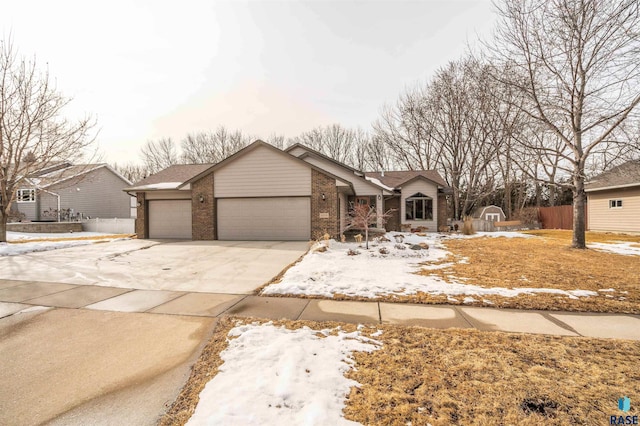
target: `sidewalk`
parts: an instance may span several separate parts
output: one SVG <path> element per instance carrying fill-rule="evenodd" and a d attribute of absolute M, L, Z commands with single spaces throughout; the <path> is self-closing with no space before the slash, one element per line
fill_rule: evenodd
<path fill-rule="evenodd" d="M 399 303 L 341 301 L 278 297 L 267 297 L 240 295 L 149 290 L 10 280 L 0 280 L 0 318 L 39 306 L 121 312 L 130 312 L 207 317 L 217 317 L 225 315 L 279 319 L 323 321 L 336 321 L 352 323 L 415 325 L 434 328 L 473 328 L 484 331 L 499 331 L 554 335 L 640 340 L 640 317 L 635 315 L 518 310 L 452 305 L 418 305 Z"/>

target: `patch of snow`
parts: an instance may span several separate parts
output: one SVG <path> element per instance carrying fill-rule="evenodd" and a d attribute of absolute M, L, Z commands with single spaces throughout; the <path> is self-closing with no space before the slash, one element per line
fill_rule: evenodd
<path fill-rule="evenodd" d="M 154 190 L 173 189 L 177 189 L 184 182 L 164 182 L 160 183 L 143 185 L 135 187 L 136 190 Z"/>
<path fill-rule="evenodd" d="M 37 239 L 54 239 L 69 238 L 92 237 L 98 237 L 110 235 L 114 235 L 112 233 L 90 232 L 78 232 L 56 233 L 28 233 L 8 231 L 7 234 L 7 239 L 9 242 L 16 241 L 21 241 Z"/>
<path fill-rule="evenodd" d="M 344 374 L 356 365 L 351 353 L 358 351 L 371 352 L 380 349 L 381 342 L 363 336 L 360 331 L 348 333 L 339 329 L 318 331 L 305 327 L 293 331 L 267 323 L 262 325 L 253 324 L 237 326 L 229 332 L 229 346 L 220 355 L 223 361 L 216 376 L 207 383 L 201 394 L 195 410 L 187 425 L 239 424 L 248 425 L 328 424 L 337 425 L 351 425 L 357 423 L 344 419 L 342 412 L 345 400 L 352 386 L 360 386 L 356 381 L 345 378 Z"/>
<path fill-rule="evenodd" d="M 466 297 L 463 299 L 463 303 L 467 304 L 471 303 L 476 302 L 476 301 L 477 300 L 472 297 Z"/>
<path fill-rule="evenodd" d="M 44 241 L 30 242 L 30 240 L 38 240 L 70 238 L 95 237 L 113 235 L 104 233 L 92 232 L 64 233 L 27 233 L 7 232 L 7 238 L 10 243 L 0 243 L 0 256 L 9 256 L 20 255 L 35 252 L 39 252 L 72 247 L 93 244 L 97 242 L 104 242 L 117 240 L 121 238 L 111 238 L 96 240 L 77 240 L 71 239 L 63 241 Z"/>
<path fill-rule="evenodd" d="M 602 292 L 615 292 L 615 289 L 611 288 L 607 288 L 609 289 L 600 289 L 597 291 Z"/>
<path fill-rule="evenodd" d="M 640 247 L 637 247 L 638 243 L 630 242 L 619 242 L 617 243 L 594 243 L 588 244 L 588 248 L 590 248 L 598 251 L 611 253 L 628 256 L 640 256 Z M 636 245 L 635 247 L 632 245 Z"/>
<path fill-rule="evenodd" d="M 388 191 L 394 192 L 394 188 L 384 185 L 379 179 L 371 177 L 365 176 L 365 179 L 370 182 Z"/>
<path fill-rule="evenodd" d="M 35 312 L 39 311 L 52 309 L 51 307 L 39 306 L 32 306 L 34 307 L 26 308 L 18 312 L 17 313 L 17 314 L 21 314 L 26 313 Z"/>
<path fill-rule="evenodd" d="M 569 291 L 550 288 L 520 288 L 484 287 L 462 283 L 463 279 L 452 277 L 446 281 L 436 276 L 419 275 L 415 273 L 421 270 L 431 270 L 444 268 L 452 264 L 435 265 L 449 254 L 441 242 L 449 237 L 438 234 L 428 234 L 424 236 L 410 234 L 405 237 L 405 244 L 417 244 L 424 241 L 431 247 L 427 250 L 398 250 L 393 243 L 381 243 L 390 253 L 382 257 L 375 248 L 368 251 L 361 248 L 361 256 L 348 256 L 347 251 L 356 247 L 355 243 L 338 243 L 333 241 L 325 252 L 311 252 L 284 274 L 280 282 L 268 285 L 261 294 L 293 294 L 321 296 L 331 298 L 336 294 L 374 298 L 381 296 L 411 295 L 419 292 L 436 295 L 447 295 L 450 301 L 458 301 L 451 296 L 474 296 L 480 298 L 492 295 L 513 297 L 525 294 L 548 293 L 574 297 L 585 297 L 597 295 L 596 292 L 577 289 Z M 533 236 L 515 233 L 501 233 L 516 237 L 528 238 Z M 394 233 L 389 233 L 386 237 L 394 242 Z"/>

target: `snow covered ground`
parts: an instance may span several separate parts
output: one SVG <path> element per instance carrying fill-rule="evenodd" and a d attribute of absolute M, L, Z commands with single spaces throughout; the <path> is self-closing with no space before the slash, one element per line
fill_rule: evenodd
<path fill-rule="evenodd" d="M 358 248 L 357 243 L 341 243 L 331 240 L 326 251 L 313 250 L 304 257 L 302 261 L 290 268 L 283 276 L 281 282 L 269 285 L 262 291 L 264 295 L 284 294 L 315 295 L 331 298 L 336 294 L 371 298 L 390 295 L 411 295 L 420 292 L 437 295 L 446 295 L 452 301 L 458 301 L 457 297 L 462 297 L 464 303 L 471 303 L 484 296 L 495 295 L 514 297 L 522 294 L 549 293 L 564 295 L 571 298 L 597 295 L 596 292 L 577 289 L 569 291 L 550 288 L 522 288 L 482 287 L 463 283 L 461 279 L 451 278 L 447 283 L 437 276 L 427 276 L 414 274 L 421 269 L 432 270 L 447 267 L 450 263 L 439 264 L 448 254 L 441 242 L 448 238 L 477 238 L 482 236 L 516 238 L 538 238 L 530 235 L 513 232 L 496 232 L 494 233 L 478 233 L 473 236 L 432 234 L 421 236 L 414 234 L 405 234 L 403 241 L 399 243 L 395 240 L 397 233 L 389 233 L 385 235 L 391 242 L 370 243 L 370 249 Z M 409 245 L 424 243 L 429 245 L 429 250 L 412 250 Z M 358 254 L 354 255 L 346 254 L 350 250 L 357 250 Z"/>
<path fill-rule="evenodd" d="M 588 247 L 595 250 L 623 255 L 632 256 L 640 256 L 640 244 L 631 242 L 620 242 L 616 243 L 594 243 L 588 244 Z"/>
<path fill-rule="evenodd" d="M 371 352 L 380 348 L 381 343 L 362 335 L 360 330 L 348 333 L 338 329 L 313 330 L 307 327 L 291 330 L 267 323 L 260 325 L 255 324 L 235 326 L 229 333 L 229 346 L 220 355 L 224 363 L 220 366 L 218 374 L 205 385 L 194 413 L 186 425 L 340 425 L 357 424 L 344 418 L 342 414 L 345 399 L 352 386 L 358 386 L 357 382 L 344 377 L 345 373 L 354 367 L 352 353 L 358 351 Z"/>
<path fill-rule="evenodd" d="M 61 233 L 29 233 L 7 232 L 7 239 L 10 243 L 0 243 L 0 256 L 10 256 L 71 247 L 92 244 L 98 241 L 111 241 L 120 238 L 92 240 L 82 240 L 79 238 L 96 237 L 103 237 L 113 234 L 108 234 L 93 232 Z M 66 239 L 63 241 L 40 241 L 49 239 L 52 240 Z M 38 240 L 31 243 L 30 240 Z"/>

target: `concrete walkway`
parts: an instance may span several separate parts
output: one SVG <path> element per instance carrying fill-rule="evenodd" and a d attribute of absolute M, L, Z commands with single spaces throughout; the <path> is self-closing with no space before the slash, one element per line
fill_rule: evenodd
<path fill-rule="evenodd" d="M 0 280 L 0 318 L 38 306 L 64 308 L 79 308 L 102 311 L 147 313 L 203 317 L 217 317 L 225 315 L 279 319 L 326 321 L 337 321 L 353 323 L 417 325 L 434 328 L 474 328 L 485 331 L 500 331 L 569 336 L 578 336 L 640 340 L 640 316 L 636 315 L 538 311 L 445 305 L 420 305 L 371 302 L 341 301 L 243 295 L 147 290 L 10 280 Z"/>

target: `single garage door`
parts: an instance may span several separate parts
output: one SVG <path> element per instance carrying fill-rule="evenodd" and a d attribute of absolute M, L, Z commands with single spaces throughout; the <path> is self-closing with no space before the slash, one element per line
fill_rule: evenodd
<path fill-rule="evenodd" d="M 218 239 L 223 240 L 308 240 L 310 236 L 310 197 L 276 197 L 274 198 L 252 198 L 218 199 L 217 206 L 218 228 Z"/>
<path fill-rule="evenodd" d="M 149 231 L 149 238 L 165 238 L 188 239 L 192 239 L 192 229 L 191 200 L 151 200 L 149 203 L 148 215 Z"/>

